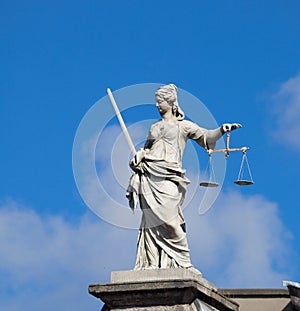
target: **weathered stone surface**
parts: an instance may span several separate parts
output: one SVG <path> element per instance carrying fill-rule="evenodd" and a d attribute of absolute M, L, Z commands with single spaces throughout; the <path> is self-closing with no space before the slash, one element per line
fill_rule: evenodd
<path fill-rule="evenodd" d="M 300 283 L 289 281 L 283 281 L 283 285 L 287 286 L 288 288 L 291 299 L 292 304 L 294 308 L 296 311 L 300 311 Z"/>
<path fill-rule="evenodd" d="M 207 310 L 234 311 L 238 310 L 238 305 L 234 302 L 218 293 L 215 286 L 206 280 L 192 273 L 184 271 L 173 271 L 178 269 L 166 269 L 162 274 L 159 280 L 159 270 L 145 271 L 132 271 L 116 272 L 112 274 L 112 283 L 108 284 L 95 284 L 89 286 L 89 293 L 105 302 L 105 307 L 103 310 L 121 310 L 135 311 L 139 310 L 144 311 L 158 311 L 162 310 L 173 311 L 188 310 L 186 311 Z M 131 280 L 126 282 L 126 274 Z"/>
<path fill-rule="evenodd" d="M 239 310 L 242 311 L 295 311 L 291 303 L 288 290 L 284 289 L 257 289 L 255 288 L 247 289 L 219 289 L 218 292 L 228 297 L 239 304 Z"/>
<path fill-rule="evenodd" d="M 122 271 L 116 271 L 111 273 L 111 283 L 129 283 L 159 281 L 164 281 L 185 280 L 193 280 L 199 282 L 204 286 L 211 289 L 217 291 L 217 287 L 213 284 L 202 277 L 197 273 L 192 270 L 188 269 L 183 269 L 178 268 L 174 269 L 154 269 L 135 271 L 136 270 Z"/>

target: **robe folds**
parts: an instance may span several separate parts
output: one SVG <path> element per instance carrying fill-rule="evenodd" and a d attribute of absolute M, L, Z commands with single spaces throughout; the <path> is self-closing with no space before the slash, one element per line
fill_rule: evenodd
<path fill-rule="evenodd" d="M 147 141 L 144 147 L 131 162 L 131 166 L 136 172 L 131 176 L 127 193 L 130 207 L 134 209 L 138 203 L 143 213 L 138 237 L 137 256 L 135 267 L 136 270 L 158 268 L 174 268 L 179 267 L 188 268 L 192 267 L 190 259 L 190 253 L 186 237 L 184 217 L 181 209 L 189 181 L 185 176 L 185 171 L 182 167 L 182 157 L 187 139 L 195 139 L 202 147 L 207 148 L 207 135 L 209 131 L 200 127 L 192 122 L 184 120 L 173 123 L 161 120 L 153 124 L 150 129 Z"/>

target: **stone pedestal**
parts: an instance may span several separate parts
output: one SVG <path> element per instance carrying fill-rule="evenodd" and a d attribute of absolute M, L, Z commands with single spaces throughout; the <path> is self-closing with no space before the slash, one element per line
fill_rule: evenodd
<path fill-rule="evenodd" d="M 94 296 L 102 300 L 105 304 L 102 310 L 125 311 L 197 311 L 195 310 L 208 311 L 218 310 L 223 311 L 238 311 L 238 305 L 234 302 L 219 293 L 216 287 L 196 273 L 187 269 L 159 269 L 155 270 L 129 271 L 111 272 L 111 283 L 107 284 L 95 284 L 89 286 L 89 293 Z"/>

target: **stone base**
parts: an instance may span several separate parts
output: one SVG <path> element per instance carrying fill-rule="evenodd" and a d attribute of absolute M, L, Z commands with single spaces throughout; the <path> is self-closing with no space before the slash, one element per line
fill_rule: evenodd
<path fill-rule="evenodd" d="M 163 269 L 151 270 L 111 272 L 111 284 L 95 284 L 89 286 L 89 293 L 94 296 L 102 300 L 105 304 L 103 310 L 126 311 L 195 311 L 199 310 L 206 311 L 213 311 L 217 310 L 224 311 L 238 311 L 238 305 L 234 302 L 224 296 L 219 294 L 216 287 L 196 273 L 187 269 L 181 269 Z"/>

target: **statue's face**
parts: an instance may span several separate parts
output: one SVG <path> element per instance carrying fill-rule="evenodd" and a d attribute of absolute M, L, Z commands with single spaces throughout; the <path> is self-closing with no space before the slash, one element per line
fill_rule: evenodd
<path fill-rule="evenodd" d="M 172 110 L 172 107 L 166 100 L 159 96 L 156 96 L 156 105 L 160 113 L 160 114 L 164 114 L 170 110 Z"/>

